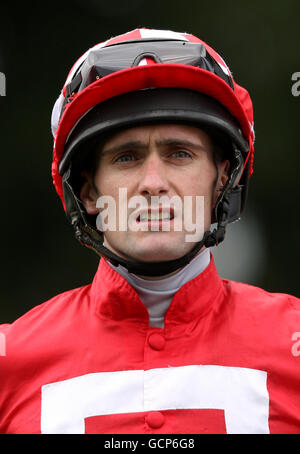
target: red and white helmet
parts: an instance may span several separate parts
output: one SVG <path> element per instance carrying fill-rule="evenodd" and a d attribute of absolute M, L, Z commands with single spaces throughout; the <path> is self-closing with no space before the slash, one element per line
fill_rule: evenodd
<path fill-rule="evenodd" d="M 121 264 L 134 273 L 148 275 L 159 275 L 166 274 L 187 264 L 203 246 L 210 246 L 220 243 L 224 238 L 227 224 L 239 218 L 245 204 L 249 178 L 253 171 L 254 136 L 252 103 L 248 91 L 235 82 L 228 67 L 220 55 L 204 42 L 191 34 L 141 28 L 107 40 L 92 47 L 80 57 L 72 67 L 52 112 L 51 123 L 54 142 L 52 173 L 54 185 L 69 218 L 81 243 L 93 249 L 116 265 Z M 214 213 L 217 229 L 205 233 L 202 241 L 196 244 L 192 251 L 180 259 L 156 263 L 124 260 L 103 246 L 103 236 L 77 200 L 72 164 L 89 149 L 88 143 L 94 138 L 123 127 L 161 121 L 178 121 L 197 124 L 223 140 L 230 152 L 231 169 L 228 180 L 218 200 Z"/>

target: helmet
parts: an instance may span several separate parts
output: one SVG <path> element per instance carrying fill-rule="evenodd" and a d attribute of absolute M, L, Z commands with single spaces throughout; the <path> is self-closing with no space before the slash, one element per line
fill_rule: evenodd
<path fill-rule="evenodd" d="M 254 137 L 252 102 L 247 91 L 235 82 L 228 67 L 220 55 L 203 41 L 191 34 L 141 28 L 107 40 L 92 47 L 73 65 L 52 111 L 51 123 L 54 140 L 52 171 L 53 181 L 67 216 L 74 228 L 77 239 L 84 245 L 92 249 L 116 266 L 123 265 L 131 272 L 142 275 L 157 276 L 169 273 L 187 264 L 203 246 L 209 247 L 219 244 L 224 238 L 227 225 L 239 219 L 245 205 L 249 178 L 253 171 Z M 91 148 L 90 144 L 101 135 L 115 131 L 121 128 L 164 121 L 169 122 L 183 122 L 200 126 L 225 147 L 230 161 L 229 177 L 218 198 L 213 215 L 216 228 L 212 231 L 208 231 L 189 253 L 178 259 L 158 262 L 146 262 L 121 258 L 103 246 L 103 233 L 97 230 L 95 217 L 88 215 L 78 197 L 78 167 Z"/>

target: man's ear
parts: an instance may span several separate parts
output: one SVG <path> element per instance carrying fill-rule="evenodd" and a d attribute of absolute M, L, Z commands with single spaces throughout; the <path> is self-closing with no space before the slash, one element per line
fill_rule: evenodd
<path fill-rule="evenodd" d="M 230 161 L 228 160 L 224 160 L 218 164 L 218 179 L 217 186 L 222 189 L 223 187 L 226 183 L 228 179 L 229 175 L 230 165 Z"/>
<path fill-rule="evenodd" d="M 85 172 L 83 172 L 82 175 L 84 179 L 84 182 L 81 188 L 80 193 L 80 198 L 83 203 L 86 210 L 88 214 L 92 215 L 96 215 L 99 213 L 99 209 L 97 208 L 96 207 L 97 200 L 99 196 L 95 187 L 92 180 L 91 176 L 89 175 Z"/>
<path fill-rule="evenodd" d="M 213 209 L 215 206 L 218 198 L 222 190 L 228 179 L 229 175 L 230 166 L 230 162 L 229 160 L 225 160 L 220 162 L 217 164 L 217 169 L 218 173 L 217 180 L 215 183 L 215 188 L 213 198 Z"/>

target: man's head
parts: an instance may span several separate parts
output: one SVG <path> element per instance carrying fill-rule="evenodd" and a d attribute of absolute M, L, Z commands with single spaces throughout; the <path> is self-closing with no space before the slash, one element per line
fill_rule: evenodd
<path fill-rule="evenodd" d="M 79 59 L 70 72 L 61 94 L 54 107 L 52 118 L 52 128 L 55 139 L 54 156 L 52 171 L 55 186 L 63 202 L 65 210 L 75 230 L 77 238 L 85 245 L 93 249 L 116 265 L 121 264 L 134 273 L 146 275 L 162 275 L 184 266 L 205 246 L 212 246 L 223 241 L 227 224 L 239 218 L 245 203 L 249 176 L 252 171 L 253 146 L 252 105 L 248 93 L 234 81 L 228 68 L 220 56 L 204 42 L 191 35 L 155 30 L 140 29 L 96 45 Z M 98 213 L 103 211 L 103 197 L 112 196 L 119 208 L 125 205 L 117 192 L 120 188 L 126 191 L 127 202 L 139 196 L 151 203 L 151 209 L 140 208 L 135 223 L 136 231 L 118 229 L 101 230 Z M 164 197 L 181 201 L 183 210 L 188 205 L 183 198 L 189 197 L 191 213 L 188 226 L 183 218 L 183 228 L 177 229 L 182 213 L 173 208 L 171 219 L 155 220 L 150 216 L 167 216 L 163 201 L 153 209 L 152 198 Z M 184 241 L 192 223 L 199 223 L 196 197 L 203 201 L 201 222 L 204 230 L 194 241 Z M 226 159 L 221 158 L 216 149 L 226 152 Z M 216 230 L 210 231 L 211 221 L 216 222 Z M 129 205 L 128 220 L 132 209 L 136 205 Z M 157 246 L 153 248 L 154 237 Z"/>
<path fill-rule="evenodd" d="M 97 216 L 100 210 L 97 204 L 99 197 L 110 196 L 116 202 L 110 208 L 112 212 L 105 210 L 105 215 L 113 217 L 116 212 L 116 223 L 111 224 L 112 229 L 107 229 L 104 233 L 105 244 L 109 249 L 125 258 L 132 257 L 138 260 L 157 261 L 178 259 L 190 251 L 198 240 L 187 241 L 191 234 L 188 229 L 187 215 L 196 228 L 203 224 L 203 233 L 210 228 L 213 208 L 216 203 L 220 190 L 225 184 L 228 177 L 229 161 L 220 159 L 213 142 L 207 133 L 199 128 L 191 125 L 165 123 L 133 127 L 116 132 L 96 149 L 95 157 L 92 161 L 94 168 L 84 173 L 85 179 L 80 192 L 80 197 L 88 214 Z M 136 220 L 142 229 L 137 230 L 131 229 L 128 221 L 133 214 L 135 207 L 127 208 L 129 202 L 135 197 L 144 197 L 146 204 L 136 211 Z M 120 211 L 126 208 L 127 218 L 126 229 L 120 230 Z M 119 194 L 120 188 L 126 190 L 126 200 L 120 200 Z M 175 208 L 171 200 L 177 202 Z"/>

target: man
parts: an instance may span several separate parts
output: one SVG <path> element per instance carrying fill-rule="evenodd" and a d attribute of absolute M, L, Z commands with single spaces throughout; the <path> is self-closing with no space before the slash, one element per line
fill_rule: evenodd
<path fill-rule="evenodd" d="M 240 217 L 245 204 L 249 177 L 252 173 L 254 142 L 252 106 L 248 92 L 235 82 L 222 58 L 205 43 L 192 35 L 158 30 L 138 29 L 94 46 L 75 63 L 53 110 L 54 157 L 52 171 L 55 186 L 79 241 L 102 256 L 92 285 L 67 292 L 35 308 L 13 323 L 1 326 L 6 342 L 6 354 L 0 357 L 0 428 L 5 433 L 300 433 L 299 362 L 294 348 L 300 326 L 299 299 L 289 295 L 270 293 L 258 288 L 221 279 L 218 275 L 209 248 L 223 241 L 227 225 Z"/>

